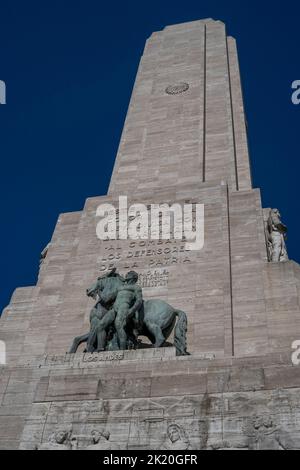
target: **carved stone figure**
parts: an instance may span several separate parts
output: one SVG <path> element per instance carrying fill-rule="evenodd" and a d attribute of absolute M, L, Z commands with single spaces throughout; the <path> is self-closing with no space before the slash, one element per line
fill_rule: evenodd
<path fill-rule="evenodd" d="M 119 349 L 129 349 L 133 343 L 136 348 L 138 335 L 143 335 L 149 338 L 153 345 L 157 348 L 163 346 L 174 328 L 174 344 L 177 355 L 187 355 L 186 344 L 187 317 L 185 312 L 174 308 L 164 301 L 157 299 L 143 301 L 141 288 L 136 285 L 137 273 L 129 272 L 126 278 L 118 274 L 115 269 L 102 277 L 98 278 L 97 282 L 87 290 L 87 295 L 98 300 L 90 315 L 91 328 L 89 333 L 75 338 L 69 353 L 75 353 L 82 342 L 87 342 L 86 352 Z"/>
<path fill-rule="evenodd" d="M 275 424 L 271 416 L 266 414 L 261 416 L 256 416 L 248 420 L 244 428 L 244 433 L 249 439 L 248 444 L 249 450 L 280 450 L 297 449 L 295 444 L 287 432 L 280 430 Z"/>
<path fill-rule="evenodd" d="M 267 240 L 268 244 L 269 256 L 270 261 L 275 262 L 280 262 L 288 260 L 288 256 L 285 242 L 286 238 L 287 228 L 281 221 L 281 217 L 280 212 L 276 209 L 271 209 L 269 215 L 267 223 Z"/>
<path fill-rule="evenodd" d="M 191 446 L 187 435 L 184 429 L 180 426 L 176 424 L 169 424 L 167 431 L 167 435 L 165 440 L 162 445 L 161 450 L 169 450 L 173 451 L 180 450 L 191 450 Z"/>
<path fill-rule="evenodd" d="M 44 443 L 37 447 L 37 450 L 77 450 L 77 441 L 75 438 L 71 438 L 71 429 L 62 428 L 52 434 L 48 442 Z"/>
<path fill-rule="evenodd" d="M 216 441 L 211 443 L 210 444 L 207 448 L 207 450 L 218 450 L 222 451 L 227 450 L 249 450 L 249 444 L 241 439 L 242 440 L 236 440 L 235 438 L 234 442 L 224 441 L 225 440 L 220 441 Z"/>
<path fill-rule="evenodd" d="M 86 450 L 112 450 L 111 444 L 109 442 L 110 437 L 110 433 L 106 431 L 100 430 L 102 431 L 93 430 L 91 434 L 92 438 L 92 444 L 86 447 Z"/>
<path fill-rule="evenodd" d="M 51 243 L 49 242 L 47 245 L 42 251 L 40 255 L 40 267 L 41 267 L 45 260 L 47 256 Z"/>

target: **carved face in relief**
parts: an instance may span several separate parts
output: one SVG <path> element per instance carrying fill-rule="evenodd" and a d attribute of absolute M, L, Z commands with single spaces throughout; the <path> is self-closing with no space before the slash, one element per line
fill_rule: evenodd
<path fill-rule="evenodd" d="M 106 440 L 109 440 L 110 434 L 109 432 L 93 430 L 91 434 L 92 436 L 93 442 L 96 444 L 98 444 L 102 437 Z"/>
<path fill-rule="evenodd" d="M 253 425 L 254 429 L 258 430 L 262 428 L 272 428 L 273 426 L 273 421 L 271 417 L 267 415 L 262 415 L 264 416 L 257 417 L 255 420 Z"/>
<path fill-rule="evenodd" d="M 68 433 L 66 430 L 62 430 L 58 431 L 55 435 L 55 439 L 58 444 L 63 444 L 65 441 L 67 437 Z"/>
<path fill-rule="evenodd" d="M 177 425 L 170 425 L 168 429 L 168 433 L 169 439 L 170 439 L 172 443 L 174 443 L 181 439 L 181 435 L 179 426 Z"/>
<path fill-rule="evenodd" d="M 267 416 L 263 416 L 263 424 L 265 428 L 272 428 L 273 426 L 273 421 L 271 417 L 266 415 Z"/>
<path fill-rule="evenodd" d="M 91 434 L 92 436 L 93 442 L 96 444 L 100 441 L 101 437 L 101 433 L 95 430 L 94 431 L 93 430 Z"/>

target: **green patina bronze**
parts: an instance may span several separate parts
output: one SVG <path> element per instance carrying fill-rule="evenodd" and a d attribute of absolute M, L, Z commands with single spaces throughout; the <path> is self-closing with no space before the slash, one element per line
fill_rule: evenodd
<path fill-rule="evenodd" d="M 175 326 L 174 343 L 177 355 L 187 355 L 186 344 L 187 317 L 185 312 L 174 308 L 163 300 L 155 299 L 143 300 L 142 289 L 137 283 L 139 275 L 133 271 L 127 273 L 125 278 L 118 273 L 115 268 L 102 277 L 98 278 L 97 282 L 87 290 L 87 295 L 98 300 L 90 313 L 90 329 L 89 333 L 75 338 L 69 353 L 75 353 L 81 343 L 86 342 L 86 352 L 97 352 L 107 350 L 119 350 L 134 349 L 139 347 L 138 337 L 142 335 L 149 338 L 155 348 L 163 347 Z"/>

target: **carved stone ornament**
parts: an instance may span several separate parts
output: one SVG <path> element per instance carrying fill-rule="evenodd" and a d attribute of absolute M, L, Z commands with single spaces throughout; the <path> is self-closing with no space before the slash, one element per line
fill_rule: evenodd
<path fill-rule="evenodd" d="M 76 438 L 72 436 L 72 431 L 71 427 L 64 427 L 56 430 L 50 437 L 48 441 L 36 447 L 36 450 L 77 450 L 77 442 Z"/>
<path fill-rule="evenodd" d="M 161 448 L 161 450 L 169 450 L 173 451 L 180 450 L 186 450 L 191 449 L 189 439 L 183 427 L 176 424 L 170 424 L 168 427 L 166 436 Z"/>
<path fill-rule="evenodd" d="M 166 88 L 165 92 L 170 95 L 175 95 L 180 94 L 186 92 L 189 88 L 189 84 L 183 82 L 176 85 L 170 85 Z"/>

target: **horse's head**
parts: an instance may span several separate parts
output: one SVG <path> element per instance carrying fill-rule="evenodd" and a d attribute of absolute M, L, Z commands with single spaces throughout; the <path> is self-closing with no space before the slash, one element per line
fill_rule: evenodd
<path fill-rule="evenodd" d="M 86 293 L 88 297 L 93 297 L 91 298 L 96 299 L 98 294 L 101 292 L 101 278 L 98 278 L 96 283 L 94 283 L 91 287 L 86 290 Z"/>
<path fill-rule="evenodd" d="M 104 305 L 109 306 L 115 299 L 117 295 L 118 290 L 124 282 L 123 277 L 118 274 L 114 268 L 113 270 L 103 276 L 98 278 L 96 283 L 91 286 L 87 291 L 87 295 L 95 299 L 97 298 L 97 294 Z"/>

